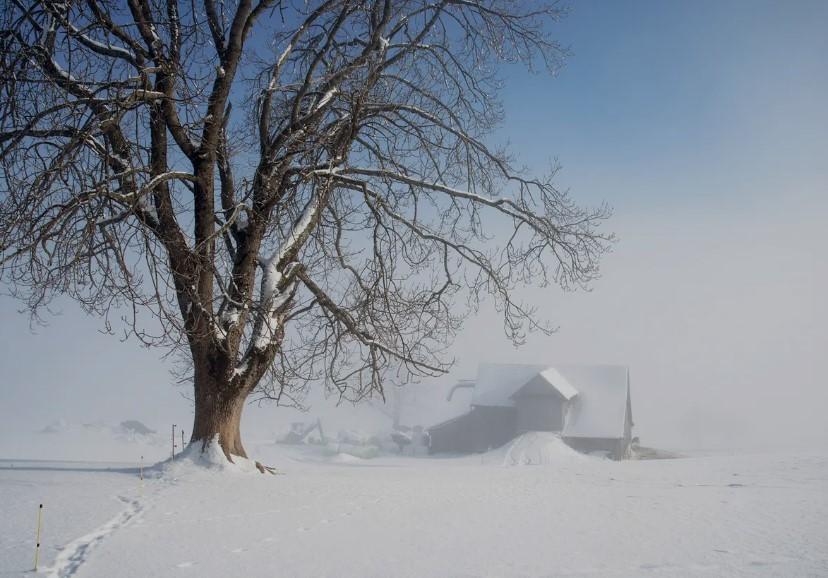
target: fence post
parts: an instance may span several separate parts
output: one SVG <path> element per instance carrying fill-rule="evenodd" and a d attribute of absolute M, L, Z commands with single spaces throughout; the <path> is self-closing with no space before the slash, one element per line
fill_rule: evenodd
<path fill-rule="evenodd" d="M 34 571 L 37 571 L 38 567 L 40 540 L 41 529 L 42 517 L 43 504 L 41 503 L 38 509 L 37 527 L 36 534 L 36 548 L 34 562 Z"/>

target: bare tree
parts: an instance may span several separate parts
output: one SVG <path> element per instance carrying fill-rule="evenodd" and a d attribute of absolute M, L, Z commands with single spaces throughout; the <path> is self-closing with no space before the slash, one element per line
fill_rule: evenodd
<path fill-rule="evenodd" d="M 557 6 L 519 0 L 340 0 L 283 2 L 276 0 L 6 0 L 1 22 L 0 111 L 0 275 L 35 315 L 56 295 L 69 295 L 95 315 L 127 310 L 126 330 L 147 344 L 167 347 L 184 354 L 192 371 L 195 411 L 192 441 L 218 440 L 228 459 L 246 454 L 238 431 L 242 409 L 251 394 L 284 401 L 300 398 L 310 383 L 321 383 L 347 401 L 382 392 L 382 380 L 404 381 L 447 371 L 446 348 L 466 315 L 490 297 L 502 314 L 506 334 L 517 343 L 531 330 L 551 331 L 513 292 L 521 285 L 555 283 L 567 289 L 583 286 L 597 275 L 597 260 L 612 239 L 596 229 L 609 210 L 580 208 L 552 185 L 553 174 L 534 178 L 484 141 L 501 119 L 496 71 L 499 62 L 537 63 L 554 72 L 564 54 L 547 29 L 561 15 Z"/>

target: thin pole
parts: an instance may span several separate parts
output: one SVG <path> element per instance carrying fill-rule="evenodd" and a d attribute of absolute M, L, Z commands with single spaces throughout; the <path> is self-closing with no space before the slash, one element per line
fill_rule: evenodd
<path fill-rule="evenodd" d="M 172 432 L 171 436 L 172 448 L 172 460 L 176 459 L 175 458 L 175 446 L 176 448 L 175 439 L 175 429 L 176 425 L 172 423 Z"/>
<path fill-rule="evenodd" d="M 34 571 L 37 571 L 38 567 L 40 540 L 41 529 L 42 517 L 43 504 L 40 504 L 38 510 L 37 526 L 36 535 L 36 548 L 34 562 Z"/>
<path fill-rule="evenodd" d="M 183 451 L 185 446 L 184 442 L 184 438 L 185 434 L 184 429 L 180 430 L 181 438 L 181 451 Z"/>

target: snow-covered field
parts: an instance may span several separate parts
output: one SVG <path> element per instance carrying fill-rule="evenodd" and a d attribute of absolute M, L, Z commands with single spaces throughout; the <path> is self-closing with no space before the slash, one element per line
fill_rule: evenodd
<path fill-rule="evenodd" d="M 828 576 L 828 454 L 720 454 L 669 460 L 615 462 L 574 454 L 550 437 L 537 435 L 483 456 L 443 459 L 384 457 L 368 460 L 343 455 L 325 456 L 309 448 L 250 444 L 249 451 L 285 473 L 277 476 L 205 470 L 182 460 L 141 483 L 135 469 L 121 464 L 0 461 L 0 576 L 32 576 L 37 505 L 45 503 L 40 572 L 44 575 L 90 577 L 219 577 L 328 576 L 332 577 L 447 576 L 770 576 L 777 577 Z"/>

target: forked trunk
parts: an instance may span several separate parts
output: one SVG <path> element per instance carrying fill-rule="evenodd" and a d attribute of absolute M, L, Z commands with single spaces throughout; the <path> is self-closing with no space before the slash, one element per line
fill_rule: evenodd
<path fill-rule="evenodd" d="M 191 443 L 208 444 L 216 438 L 228 460 L 232 462 L 234 456 L 248 458 L 243 446 L 240 433 L 240 425 L 241 417 L 248 391 L 230 387 L 226 383 L 222 386 L 216 383 L 201 383 L 197 380 L 195 384 L 195 408 L 194 423 L 192 431 Z"/>

